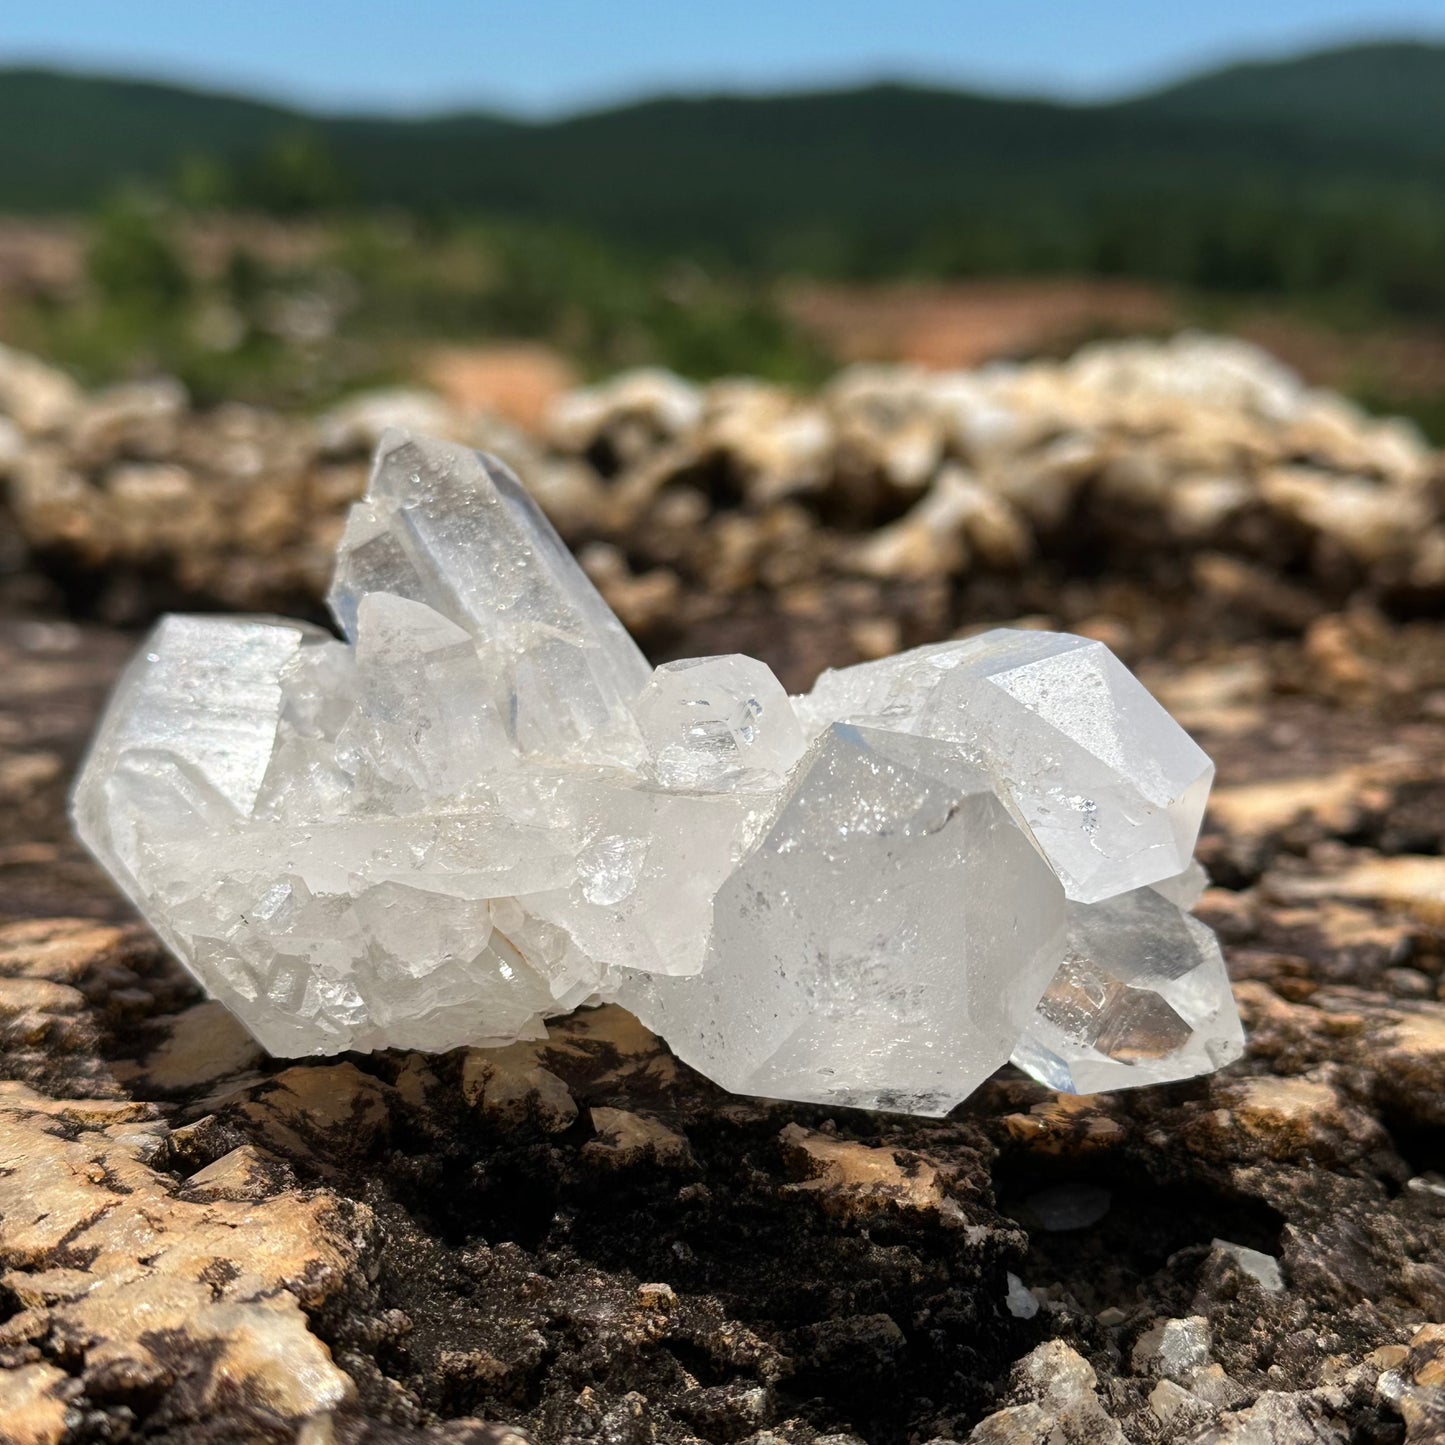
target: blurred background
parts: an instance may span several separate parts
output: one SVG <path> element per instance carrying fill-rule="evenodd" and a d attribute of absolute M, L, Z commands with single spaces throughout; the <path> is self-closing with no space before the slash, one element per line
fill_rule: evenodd
<path fill-rule="evenodd" d="M 226 6 L 76 2 L 7 8 L 0 41 L 0 340 L 57 361 L 89 385 L 161 371 L 180 377 L 194 397 L 317 407 L 358 386 L 409 377 L 529 422 L 571 381 L 649 362 L 701 379 L 738 372 L 807 386 L 857 358 L 909 360 L 935 368 L 1065 352 L 1091 336 L 1163 334 L 1193 323 L 1257 339 L 1312 379 L 1445 433 L 1445 13 L 1438 4 L 1334 0 L 1179 7 L 1116 0 L 990 5 L 929 0 L 813 6 L 740 0 L 725 7 L 542 0 L 526 5 L 440 0 Z"/>
<path fill-rule="evenodd" d="M 78 0 L 8 9 L 0 25 L 0 608 L 135 627 L 169 607 L 271 610 L 320 617 L 334 546 L 381 429 L 392 423 L 469 442 L 510 460 L 652 656 L 748 650 L 803 688 L 820 669 L 1009 618 L 1091 632 L 1134 661 L 1219 641 L 1299 636 L 1323 613 L 1395 620 L 1438 615 L 1445 601 L 1445 14 L 1438 1 L 1298 0 L 1176 9 L 1136 0 L 783 4 L 738 0 L 725 7 L 575 0 L 257 3 L 244 7 Z"/>

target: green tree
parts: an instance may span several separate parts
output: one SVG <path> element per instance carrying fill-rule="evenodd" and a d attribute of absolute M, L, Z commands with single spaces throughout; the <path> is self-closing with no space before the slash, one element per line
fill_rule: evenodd
<path fill-rule="evenodd" d="M 195 153 L 183 157 L 177 168 L 174 186 L 175 198 L 184 206 L 193 210 L 206 211 L 222 210 L 234 204 L 236 197 L 236 179 L 230 167 L 220 158 L 210 153 Z"/>
<path fill-rule="evenodd" d="M 119 308 L 157 314 L 171 313 L 183 305 L 190 294 L 190 279 L 180 255 L 168 235 L 158 208 L 137 197 L 120 197 L 102 209 L 93 225 L 88 254 L 88 274 L 102 302 Z"/>
<path fill-rule="evenodd" d="M 241 204 L 281 216 L 298 216 L 335 210 L 347 200 L 351 189 L 335 157 L 323 139 L 312 132 L 301 131 L 285 134 L 270 142 L 251 163 L 242 167 L 237 193 Z"/>

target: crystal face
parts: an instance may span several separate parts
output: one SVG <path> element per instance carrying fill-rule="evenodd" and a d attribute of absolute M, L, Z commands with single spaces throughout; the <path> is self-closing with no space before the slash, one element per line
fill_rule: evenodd
<path fill-rule="evenodd" d="M 627 704 L 648 682 L 650 670 L 643 655 L 514 476 L 501 464 L 481 465 L 466 448 L 390 432 L 381 441 L 366 500 L 351 510 L 328 603 L 348 638 L 359 640 L 361 602 L 371 593 L 390 593 L 428 606 L 468 632 L 491 671 L 496 703 L 522 753 L 547 755 L 566 745 L 602 735 L 607 745 L 628 754 L 637 729 Z"/>
<path fill-rule="evenodd" d="M 1243 1042 L 1217 943 L 1187 912 L 1203 880 L 1190 858 L 1212 772 L 1208 760 L 1105 647 L 1073 636 L 1002 630 L 823 675 L 809 696 L 790 699 L 766 665 L 741 655 L 693 659 L 652 669 L 515 478 L 494 460 L 436 440 L 389 432 L 342 540 L 330 603 L 347 640 L 280 618 L 166 617 L 119 682 L 73 796 L 78 833 L 189 969 L 280 1056 L 397 1047 L 439 1050 L 540 1036 L 547 1018 L 599 999 L 623 1002 L 691 1064 L 727 1088 L 776 1097 L 944 1114 L 1009 1058 L 1050 1087 L 1080 1092 L 1191 1076 L 1235 1058 Z"/>
<path fill-rule="evenodd" d="M 617 996 L 688 1061 L 736 1092 L 943 1114 L 1004 1062 L 1056 968 L 1064 942 L 1065 899 L 1057 879 L 980 775 L 937 742 L 840 724 L 827 728 L 809 751 L 768 830 L 716 894 L 709 946 L 701 971 L 678 979 L 639 974 L 623 984 Z"/>
<path fill-rule="evenodd" d="M 1001 797 L 1042 849 L 1073 901 L 1092 903 L 1180 874 L 1191 860 L 1214 770 L 1209 759 L 1103 644 L 1071 635 L 997 630 L 965 641 L 938 644 L 864 665 L 824 673 L 800 708 L 816 726 L 838 716 L 947 741 L 992 777 Z"/>
<path fill-rule="evenodd" d="M 1013 1061 L 1043 1083 L 1065 1092 L 1094 1093 L 1146 1082 L 1165 1082 L 1210 1072 L 1242 1056 L 1244 1040 L 1218 941 L 1210 930 L 1172 901 L 1167 887 L 1138 889 L 1098 904 L 1069 904 L 1064 957 L 1012 1055 Z"/>

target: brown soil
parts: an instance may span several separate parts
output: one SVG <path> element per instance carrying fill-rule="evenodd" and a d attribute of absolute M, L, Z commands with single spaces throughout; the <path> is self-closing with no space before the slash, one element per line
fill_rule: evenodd
<path fill-rule="evenodd" d="M 542 345 L 523 343 L 498 343 L 484 346 L 443 348 L 426 355 L 419 368 L 423 380 L 460 410 L 491 412 L 529 430 L 540 430 L 555 400 L 578 384 L 577 373 L 559 353 Z"/>
<path fill-rule="evenodd" d="M 992 360 L 1045 354 L 1097 333 L 1118 334 L 1166 330 L 1179 324 L 1179 308 L 1164 288 L 1144 283 L 1062 278 L 1033 281 L 992 280 L 931 285 L 799 285 L 786 298 L 787 311 L 800 326 L 815 334 L 840 361 L 897 360 L 939 369 L 970 368 Z"/>
<path fill-rule="evenodd" d="M 558 1025 L 547 1044 L 433 1057 L 397 1053 L 295 1063 L 265 1058 L 167 959 L 69 837 L 63 794 L 102 695 L 134 638 L 70 623 L 5 624 L 0 640 L 0 1080 L 0 1290 L 0 1439 L 20 1441 L 500 1441 L 512 1430 L 542 1441 L 799 1443 L 842 1433 L 868 1441 L 1219 1440 L 1426 1442 L 1444 1428 L 1445 1254 L 1444 826 L 1445 682 L 1439 626 L 1367 627 L 1339 618 L 1304 642 L 1220 645 L 1205 660 L 1144 659 L 1145 676 L 1220 760 L 1220 789 L 1201 853 L 1217 881 L 1201 911 L 1222 933 L 1251 1040 L 1246 1060 L 1210 1080 L 1113 1096 L 1061 1099 L 1006 1071 L 946 1122 L 730 1098 L 688 1071 L 624 1015 L 603 1009 Z M 1279 1258 L 1285 1288 L 1271 1293 L 1214 1244 L 1219 1238 Z M 1205 1343 L 1205 1361 L 1175 1368 L 1158 1348 L 1161 1324 Z M 1057 1200 L 1094 1203 L 1094 1222 L 1060 1233 L 1043 1222 Z M 1034 1293 L 1032 1319 L 1005 1308 L 1011 1273 Z M 762 629 L 730 640 L 770 653 Z"/>

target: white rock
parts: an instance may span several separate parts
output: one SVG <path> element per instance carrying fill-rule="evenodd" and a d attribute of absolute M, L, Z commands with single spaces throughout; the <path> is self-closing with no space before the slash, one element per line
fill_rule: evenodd
<path fill-rule="evenodd" d="M 1167 1318 L 1159 1321 L 1141 1336 L 1133 1348 L 1131 1359 L 1135 1370 L 1177 1380 L 1186 1380 L 1192 1373 L 1209 1363 L 1212 1338 L 1209 1323 L 1202 1315 L 1180 1318 Z"/>
<path fill-rule="evenodd" d="M 653 671 L 517 481 L 500 464 L 451 444 L 390 433 L 380 445 L 367 498 L 352 511 L 331 600 L 348 640 L 273 618 L 167 618 L 118 685 L 74 796 L 78 832 L 204 986 L 238 1012 L 266 1048 L 283 1055 L 388 1047 L 443 1049 L 540 1037 L 544 1019 L 592 1000 L 619 998 L 667 1038 L 679 1056 L 729 1088 L 810 1101 L 944 1114 L 1053 1018 L 1062 959 L 1093 967 L 1138 1012 L 1109 1000 L 1064 1021 L 1052 1055 L 1081 1079 L 1089 1068 L 1143 1074 L 1158 1015 L 1199 1029 L 1190 989 L 1218 963 L 1204 930 L 1178 910 L 1199 885 L 1186 868 L 1210 765 L 1106 649 L 1081 639 L 1006 631 L 829 675 L 795 705 L 763 663 L 735 655 L 668 664 Z"/>
<path fill-rule="evenodd" d="M 1267 1391 L 1259 1396 L 1251 1406 L 1225 1414 L 1216 1426 L 1194 1436 L 1189 1445 L 1345 1445 L 1350 1436 L 1345 1427 L 1312 1392 Z"/>
<path fill-rule="evenodd" d="M 1007 1289 L 1005 1303 L 1010 1314 L 1017 1318 L 1024 1319 L 1034 1318 L 1040 1307 L 1037 1299 L 1018 1276 L 1010 1272 L 1006 1276 Z"/>
<path fill-rule="evenodd" d="M 1213 1249 L 1230 1257 L 1244 1273 L 1257 1282 L 1266 1292 L 1275 1293 L 1282 1292 L 1285 1286 L 1279 1260 L 1275 1256 L 1217 1238 L 1213 1242 Z"/>
<path fill-rule="evenodd" d="M 1096 904 L 1070 904 L 1064 957 L 1013 1057 L 1013 1062 L 1050 1088 L 1072 1093 L 1092 1093 L 1188 1078 L 1224 1067 L 1243 1054 L 1243 1035 L 1218 941 L 1206 926 L 1186 914 L 1157 888 L 1144 888 Z"/>
<path fill-rule="evenodd" d="M 83 396 L 78 386 L 67 374 L 23 352 L 0 345 L 0 412 L 12 419 L 21 432 L 29 436 L 53 433 L 67 425 L 82 407 Z"/>
<path fill-rule="evenodd" d="M 359 394 L 333 407 L 317 418 L 316 427 L 318 445 L 325 454 L 340 455 L 370 452 L 377 447 L 390 430 L 446 435 L 457 423 L 446 403 L 434 393 L 418 389 L 388 388 Z"/>

